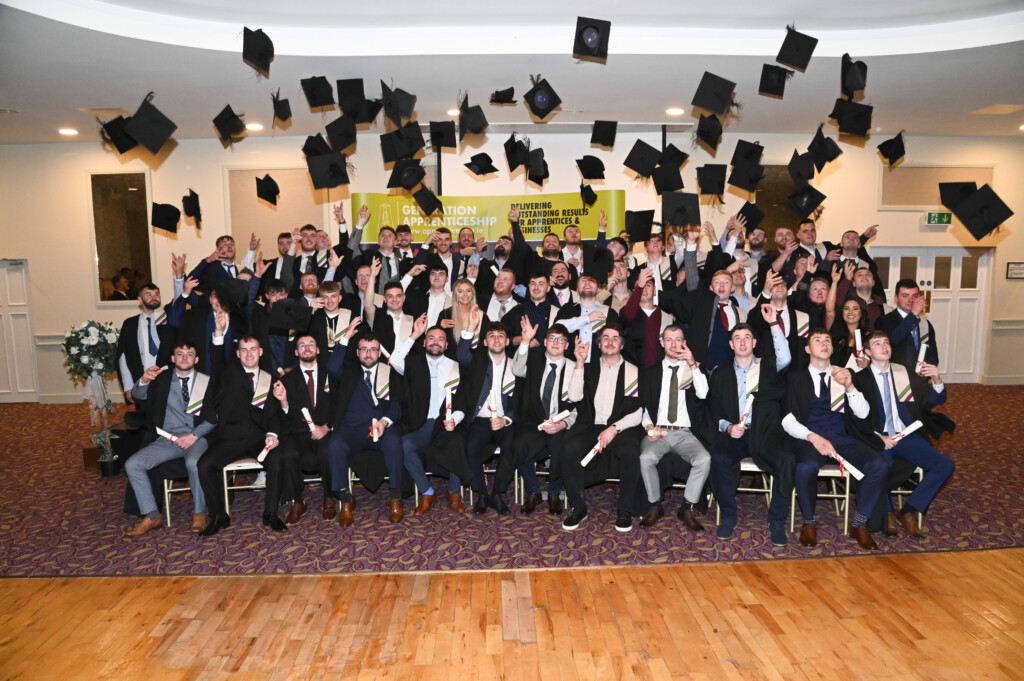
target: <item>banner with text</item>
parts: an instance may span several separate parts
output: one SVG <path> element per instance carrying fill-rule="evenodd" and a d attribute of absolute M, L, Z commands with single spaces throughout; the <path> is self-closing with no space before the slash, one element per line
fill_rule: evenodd
<path fill-rule="evenodd" d="M 514 205 L 520 207 L 520 223 L 527 240 L 539 240 L 549 231 L 561 236 L 568 225 L 579 225 L 583 239 L 593 239 L 597 237 L 599 211 L 604 210 L 608 218 L 607 234 L 609 238 L 624 230 L 625 190 L 596 191 L 598 199 L 593 206 L 585 206 L 578 192 L 541 195 L 473 196 L 438 196 L 444 207 L 444 214 L 437 213 L 430 217 L 425 217 L 411 195 L 394 195 L 375 193 L 354 193 L 351 200 L 352 214 L 358 213 L 360 206 L 366 205 L 372 214 L 361 239 L 365 243 L 375 241 L 381 226 L 409 225 L 417 242 L 422 242 L 435 228 L 446 227 L 452 231 L 454 241 L 458 239 L 459 231 L 464 228 L 473 229 L 477 237 L 485 236 L 490 242 L 509 232 L 508 213 Z"/>

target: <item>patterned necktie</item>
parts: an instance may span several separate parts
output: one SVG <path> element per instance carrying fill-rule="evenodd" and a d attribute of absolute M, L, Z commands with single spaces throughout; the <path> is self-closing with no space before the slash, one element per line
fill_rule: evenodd
<path fill-rule="evenodd" d="M 884 381 L 883 385 L 884 389 L 884 393 L 883 397 L 884 401 L 885 423 L 885 433 L 890 436 L 895 435 L 895 429 L 891 403 L 892 397 L 890 387 L 891 375 L 887 371 L 883 376 Z"/>
<path fill-rule="evenodd" d="M 672 366 L 670 369 L 672 373 L 670 379 L 669 388 L 668 411 L 668 420 L 670 424 L 674 424 L 677 419 L 678 415 L 679 383 L 677 372 L 679 368 L 678 366 Z"/>
<path fill-rule="evenodd" d="M 364 370 L 364 381 L 366 386 L 370 392 L 372 397 L 374 392 L 371 377 L 371 371 L 367 369 L 368 370 Z"/>
<path fill-rule="evenodd" d="M 542 401 L 545 411 L 549 416 L 553 412 L 551 405 L 551 399 L 554 387 L 557 371 L 557 363 L 549 363 L 549 371 L 544 384 L 542 394 Z"/>
<path fill-rule="evenodd" d="M 725 310 L 727 304 L 719 302 L 718 304 L 719 310 L 719 319 L 721 324 L 723 328 L 727 331 L 729 330 L 729 319 L 727 314 Z"/>
<path fill-rule="evenodd" d="M 148 343 L 149 347 L 149 352 L 152 356 L 156 356 L 159 348 L 157 332 L 155 328 L 155 324 L 152 316 L 148 317 L 149 323 L 148 327 L 149 341 Z"/>
<path fill-rule="evenodd" d="M 311 406 L 315 408 L 315 393 L 316 393 L 314 380 L 313 377 L 313 370 L 304 370 L 307 375 L 307 388 L 309 396 Z"/>
<path fill-rule="evenodd" d="M 499 321 L 505 316 L 506 312 L 506 305 L 507 301 L 500 301 L 499 312 Z"/>
<path fill-rule="evenodd" d="M 187 410 L 189 403 L 189 394 L 188 377 L 180 377 L 181 385 L 181 392 L 184 405 Z"/>

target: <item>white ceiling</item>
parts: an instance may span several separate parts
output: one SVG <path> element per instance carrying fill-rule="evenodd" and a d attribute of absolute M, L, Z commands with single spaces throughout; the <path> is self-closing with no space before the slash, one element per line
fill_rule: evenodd
<path fill-rule="evenodd" d="M 649 124 L 694 122 L 690 100 L 705 69 L 737 82 L 736 97 L 745 107 L 726 127 L 733 132 L 810 134 L 826 118 L 839 91 L 840 54 L 847 51 L 869 65 L 865 102 L 874 105 L 874 133 L 879 139 L 903 129 L 910 135 L 990 136 L 1021 137 L 1024 112 L 974 116 L 974 110 L 999 104 L 1024 105 L 1024 3 L 1019 0 L 916 0 L 845 3 L 732 0 L 726 20 L 715 3 L 631 2 L 591 1 L 566 10 L 567 3 L 534 0 L 501 3 L 394 0 L 388 3 L 235 1 L 214 3 L 185 0 L 0 0 L 0 106 L 20 113 L 0 115 L 0 144 L 62 141 L 56 130 L 67 125 L 81 130 L 78 140 L 95 135 L 95 120 L 76 109 L 110 107 L 134 111 L 148 90 L 157 93 L 153 103 L 178 124 L 177 139 L 214 137 L 212 119 L 226 103 L 269 128 L 258 135 L 270 135 L 270 91 L 278 88 L 292 101 L 293 123 L 275 135 L 313 135 L 338 114 L 311 113 L 298 86 L 301 77 L 364 78 L 368 97 L 379 97 L 379 79 L 418 95 L 418 121 L 443 120 L 461 91 L 469 90 L 471 103 L 481 103 L 490 122 L 526 127 L 531 119 L 522 101 L 531 74 L 543 74 L 563 99 L 562 109 L 551 118 L 548 129 L 581 128 L 598 118 Z M 756 94 L 762 63 L 772 63 L 790 22 L 821 40 L 807 72 L 792 77 L 783 102 Z M 577 13 L 612 20 L 610 55 L 605 65 L 575 61 L 570 54 Z M 262 27 L 274 41 L 277 54 L 266 81 L 241 61 L 242 26 Z M 515 86 L 518 105 L 500 108 L 486 104 L 491 90 Z M 687 113 L 679 119 L 664 115 L 668 106 L 683 106 Z"/>

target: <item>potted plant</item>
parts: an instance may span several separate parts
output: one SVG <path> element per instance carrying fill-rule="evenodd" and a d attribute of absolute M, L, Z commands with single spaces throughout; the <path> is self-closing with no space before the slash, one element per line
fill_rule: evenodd
<path fill-rule="evenodd" d="M 92 426 L 100 426 L 100 431 L 90 436 L 95 448 L 99 449 L 98 461 L 102 474 L 106 477 L 116 475 L 119 471 L 120 464 L 110 442 L 113 437 L 108 418 L 115 411 L 106 390 L 106 377 L 115 371 L 116 351 L 119 331 L 111 325 L 90 320 L 74 327 L 66 333 L 62 349 L 69 376 L 75 384 L 84 383 L 83 399 L 87 401 L 91 409 L 90 418 Z M 88 462 L 87 449 L 82 452 Z"/>

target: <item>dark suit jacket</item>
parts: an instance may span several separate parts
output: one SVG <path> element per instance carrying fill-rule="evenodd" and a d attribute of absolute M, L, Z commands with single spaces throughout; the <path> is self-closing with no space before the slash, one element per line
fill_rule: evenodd
<path fill-rule="evenodd" d="M 116 352 L 116 360 L 124 355 L 128 368 L 134 382 L 142 376 L 146 367 L 142 367 L 142 357 L 138 342 L 138 333 L 140 313 L 126 319 L 123 323 L 119 334 Z M 159 347 L 156 359 L 156 366 L 162 366 L 169 364 L 177 331 L 169 323 L 156 326 L 159 342 Z M 120 368 L 118 361 L 118 375 L 123 389 L 126 393 L 132 385 L 125 385 L 125 377 L 121 375 Z M 163 308 L 166 314 L 170 314 L 171 305 L 167 305 Z"/>
<path fill-rule="evenodd" d="M 327 369 L 330 376 L 337 384 L 337 389 L 334 395 L 334 415 L 329 424 L 334 425 L 340 424 L 345 416 L 358 384 L 363 380 L 363 368 L 361 364 L 346 364 L 345 359 L 351 343 L 335 348 L 327 364 Z M 393 372 L 390 384 L 390 398 L 379 400 L 383 417 L 390 419 L 393 424 L 399 424 L 401 419 L 401 378 L 397 372 Z"/>
<path fill-rule="evenodd" d="M 769 335 L 768 345 L 769 351 L 759 358 L 760 368 L 759 379 L 751 413 L 750 440 L 750 453 L 755 462 L 762 468 L 778 474 L 777 460 L 787 436 L 781 426 L 783 401 L 786 385 L 782 377 L 777 373 L 774 351 Z M 739 423 L 741 406 L 738 393 L 736 374 L 733 365 L 723 365 L 716 368 L 710 376 L 708 401 L 710 418 L 708 432 L 713 433 L 712 442 L 729 437 L 728 433 L 718 431 L 719 420 L 724 420 L 731 424 Z"/>
<path fill-rule="evenodd" d="M 542 399 L 543 377 L 548 361 L 544 352 L 532 353 L 528 356 L 526 376 L 519 379 L 519 390 L 517 410 L 519 426 L 531 432 L 536 430 L 536 426 L 549 418 L 548 410 Z M 568 370 L 574 365 L 575 359 L 567 354 L 558 383 L 553 386 L 553 393 L 558 396 L 558 411 L 570 410 L 575 406 L 567 400 L 560 399 L 563 392 L 568 390 Z"/>
<path fill-rule="evenodd" d="M 903 424 L 908 427 L 914 420 L 920 420 L 925 428 L 921 434 L 937 439 L 945 432 L 952 433 L 955 429 L 955 423 L 943 414 L 934 412 L 932 408 L 946 403 L 948 391 L 936 392 L 928 381 L 912 371 L 908 370 L 909 383 L 914 400 L 903 403 L 912 421 Z M 873 423 L 874 431 L 883 432 L 885 419 L 884 398 L 880 393 L 872 369 L 868 367 L 854 374 L 854 385 L 865 395 L 875 419 Z M 875 436 L 869 439 L 869 443 L 878 451 L 884 450 L 884 444 L 879 437 Z M 895 391 L 894 384 L 891 389 Z"/>
<path fill-rule="evenodd" d="M 273 408 L 272 403 L 276 401 L 271 392 L 263 408 L 256 407 L 251 404 L 253 393 L 244 369 L 239 361 L 235 361 L 225 368 L 219 381 L 220 391 L 219 409 L 216 433 L 217 438 L 227 442 L 250 440 L 264 437 L 267 432 L 278 433 L 280 425 L 277 419 L 280 410 Z"/>
<path fill-rule="evenodd" d="M 714 314 L 717 309 L 717 297 L 704 285 L 691 292 L 687 292 L 684 285 L 660 295 L 659 306 L 672 314 L 680 324 L 689 324 L 687 335 L 687 344 L 696 360 L 703 364 L 707 356 L 712 331 L 711 326 L 715 319 Z M 730 304 L 734 311 L 739 312 L 739 305 L 735 297 L 730 297 Z"/>
<path fill-rule="evenodd" d="M 894 309 L 879 319 L 877 323 L 877 328 L 889 334 L 892 347 L 892 361 L 896 361 L 904 365 L 911 373 L 915 373 L 918 347 L 913 347 L 912 330 L 915 326 L 919 326 L 920 318 L 912 314 L 902 317 L 898 309 Z M 931 336 L 928 340 L 928 346 L 925 356 L 925 361 L 930 364 L 938 365 L 939 357 L 934 326 L 928 319 L 931 330 Z M 918 331 L 920 337 L 920 327 Z"/>
<path fill-rule="evenodd" d="M 336 383 L 330 379 L 326 360 L 320 359 L 317 366 L 316 407 L 311 404 L 306 383 L 307 378 L 299 366 L 287 373 L 280 379 L 287 392 L 288 414 L 281 413 L 278 417 L 281 431 L 279 437 L 290 435 L 309 438 L 309 425 L 303 422 L 302 408 L 308 409 L 315 425 L 334 426 L 334 397 L 336 393 Z"/>
<path fill-rule="evenodd" d="M 461 372 L 460 388 L 453 402 L 453 410 L 461 410 L 465 415 L 464 423 L 473 421 L 477 414 L 476 407 L 480 399 L 486 377 L 492 374 L 493 365 L 482 339 L 476 351 L 471 349 L 471 340 L 459 339 L 457 354 Z M 511 396 L 502 393 L 502 409 L 505 416 L 516 421 L 516 397 L 521 379 L 517 378 Z M 501 377 L 492 377 L 492 381 L 501 379 Z"/>
<path fill-rule="evenodd" d="M 640 372 L 640 390 L 639 394 L 641 406 L 648 411 L 653 422 L 657 424 L 664 365 L 662 361 L 658 363 Z M 707 445 L 713 435 L 713 430 L 710 426 L 706 413 L 706 401 L 696 398 L 695 390 L 691 387 L 685 391 L 685 402 L 691 425 L 691 432 Z M 704 373 L 702 367 L 698 366 L 695 370 Z"/>

